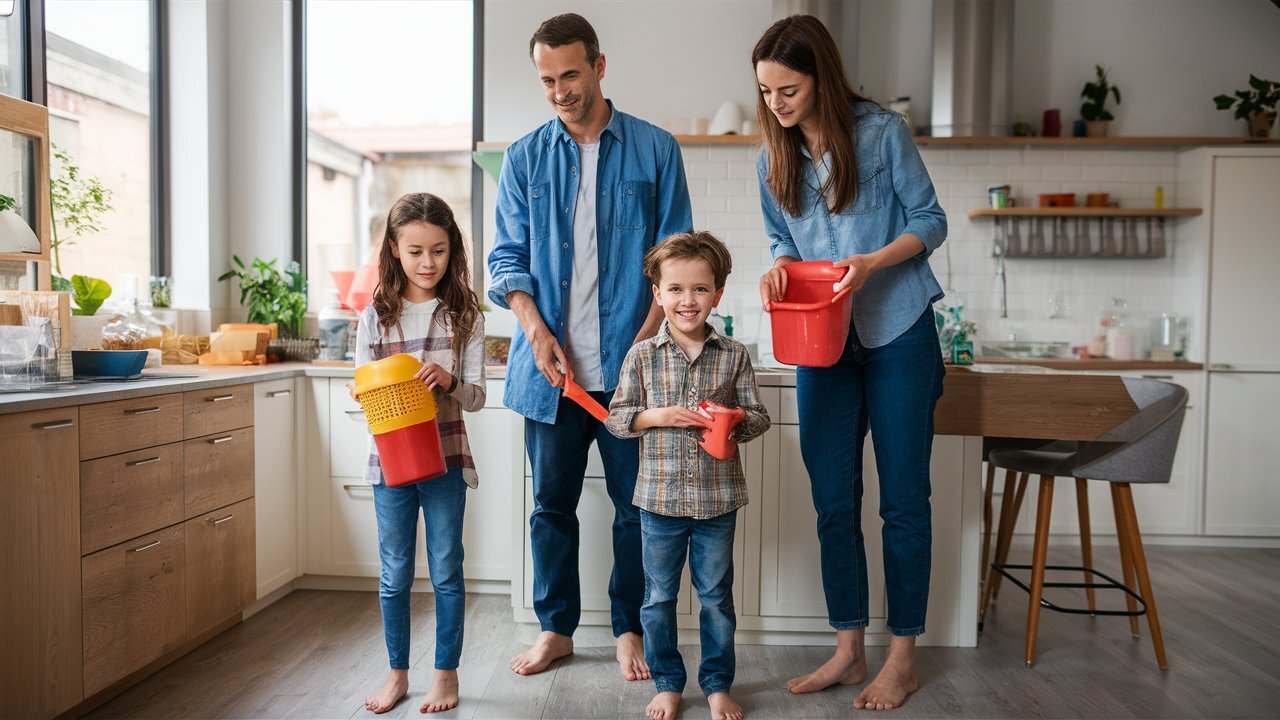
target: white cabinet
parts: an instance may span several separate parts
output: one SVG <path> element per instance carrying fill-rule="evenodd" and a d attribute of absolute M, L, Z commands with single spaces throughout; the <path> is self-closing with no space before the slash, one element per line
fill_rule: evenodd
<path fill-rule="evenodd" d="M 1280 424 L 1280 373 L 1235 373 L 1215 372 L 1210 375 L 1207 445 L 1207 462 L 1205 470 L 1205 532 L 1212 535 L 1280 536 L 1280 449 L 1276 431 Z"/>
<path fill-rule="evenodd" d="M 297 410 L 301 405 L 299 379 L 288 379 L 258 383 L 254 387 L 254 463 L 256 522 L 256 598 L 260 599 L 289 583 L 301 574 L 299 559 L 299 503 L 298 468 L 302 467 L 298 435 Z"/>

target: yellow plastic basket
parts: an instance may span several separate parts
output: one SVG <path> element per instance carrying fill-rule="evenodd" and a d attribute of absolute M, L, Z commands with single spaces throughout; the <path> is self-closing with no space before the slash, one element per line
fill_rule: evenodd
<path fill-rule="evenodd" d="M 406 354 L 399 354 L 356 368 L 355 383 L 357 398 L 364 411 L 366 419 L 372 433 L 378 435 L 433 420 L 436 416 L 437 409 L 433 394 L 427 389 L 426 383 L 412 376 L 423 366 L 416 358 Z"/>

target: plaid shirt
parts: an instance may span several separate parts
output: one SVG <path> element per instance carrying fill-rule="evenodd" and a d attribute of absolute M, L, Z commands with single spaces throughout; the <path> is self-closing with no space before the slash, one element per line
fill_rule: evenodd
<path fill-rule="evenodd" d="M 739 444 L 761 436 L 771 426 L 767 411 L 762 404 L 746 347 L 709 327 L 702 353 L 691 363 L 673 340 L 665 321 L 656 336 L 632 346 L 623 363 L 621 374 L 605 425 L 612 434 L 620 438 L 641 437 L 641 458 L 633 504 L 657 515 L 706 519 L 719 516 L 748 504 L 747 492 L 739 452 L 726 462 L 712 457 L 697 444 L 702 432 L 699 428 L 656 427 L 637 432 L 631 428 L 636 415 L 646 409 L 679 405 L 694 411 L 703 399 L 744 410 L 746 415 L 730 435 Z"/>

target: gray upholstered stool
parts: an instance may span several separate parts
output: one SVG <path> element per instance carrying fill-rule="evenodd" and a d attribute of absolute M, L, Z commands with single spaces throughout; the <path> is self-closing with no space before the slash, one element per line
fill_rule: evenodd
<path fill-rule="evenodd" d="M 990 466 L 1006 469 L 1006 491 L 1002 505 L 995 561 L 983 594 L 980 618 L 984 617 L 1001 575 L 1030 592 L 1025 657 L 1028 667 L 1033 663 L 1041 606 L 1065 612 L 1129 616 L 1132 634 L 1138 635 L 1137 615 L 1146 614 L 1159 668 L 1167 669 L 1163 641 L 1131 491 L 1131 483 L 1168 483 L 1187 401 L 1187 391 L 1180 386 L 1154 380 L 1124 378 L 1124 382 L 1139 412 L 1097 441 L 1055 444 L 1038 449 L 994 449 L 989 456 Z M 1124 579 L 1123 584 L 1092 569 L 1085 480 L 1110 482 Z M 1056 476 L 1075 477 L 1080 518 L 1083 566 L 1046 566 L 1046 560 L 1054 481 Z M 1040 475 L 1033 559 L 1030 565 L 1007 565 L 1008 548 L 1027 475 Z M 1044 587 L 1085 588 L 1088 595 L 1088 609 L 1058 607 L 1043 598 Z M 1121 589 L 1126 595 L 1127 611 L 1097 611 L 1092 593 L 1094 589 Z M 1084 583 L 1045 583 L 1045 570 L 1078 570 L 1086 574 Z M 1010 574 L 1007 569 L 1030 569 L 1031 581 L 1029 587 Z M 1024 485 L 1010 497 L 1009 486 L 1013 473 L 1023 473 Z M 1102 577 L 1106 583 L 1089 582 L 1091 576 Z"/>

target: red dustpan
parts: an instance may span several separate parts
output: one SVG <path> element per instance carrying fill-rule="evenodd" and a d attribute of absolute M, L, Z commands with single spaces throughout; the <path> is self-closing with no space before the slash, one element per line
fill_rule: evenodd
<path fill-rule="evenodd" d="M 565 374 L 563 392 L 564 396 L 575 402 L 585 409 L 599 421 L 604 422 L 608 415 L 608 411 L 567 375 Z"/>

